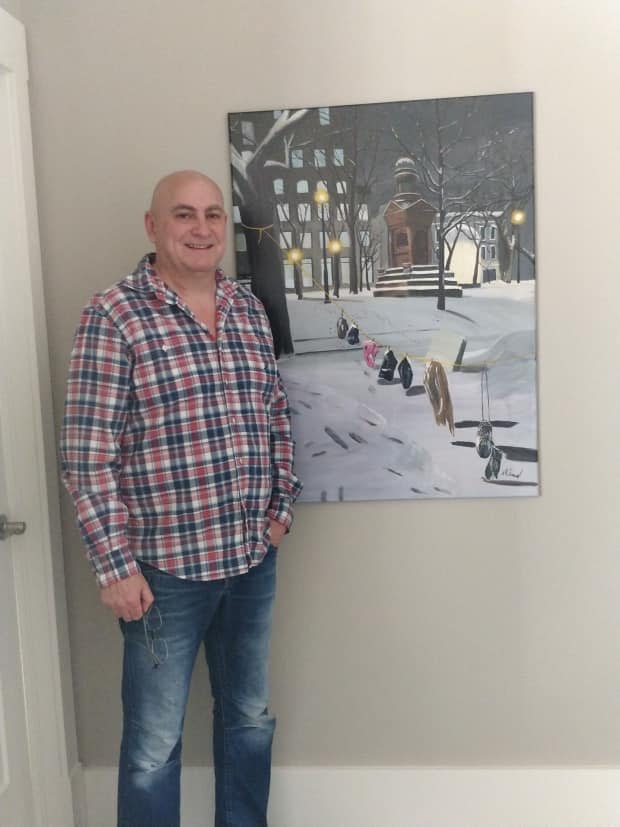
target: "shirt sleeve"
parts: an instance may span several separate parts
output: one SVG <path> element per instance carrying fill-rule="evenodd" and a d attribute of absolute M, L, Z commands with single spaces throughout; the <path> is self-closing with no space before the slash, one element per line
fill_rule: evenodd
<path fill-rule="evenodd" d="M 60 444 L 62 479 L 72 498 L 76 510 L 77 520 L 86 548 L 88 557 L 99 584 L 103 587 L 137 573 L 139 569 L 128 547 L 127 534 L 128 512 L 119 495 L 119 480 L 121 468 L 121 444 L 130 402 L 131 358 L 121 334 L 99 307 L 89 306 L 84 311 L 76 334 L 70 364 L 64 416 Z"/>
<path fill-rule="evenodd" d="M 291 431 L 290 414 L 287 397 L 279 373 L 271 406 L 271 426 L 270 434 L 272 477 L 272 494 L 267 516 L 281 524 L 289 531 L 293 519 L 293 505 L 302 490 L 302 483 L 296 475 L 293 468 L 294 452 L 294 442 Z"/>

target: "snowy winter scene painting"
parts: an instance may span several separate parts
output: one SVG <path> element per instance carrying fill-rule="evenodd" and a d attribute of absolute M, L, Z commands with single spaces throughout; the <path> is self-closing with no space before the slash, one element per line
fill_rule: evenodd
<path fill-rule="evenodd" d="M 536 376 L 536 311 L 534 223 L 533 97 L 529 92 L 484 96 L 298 109 L 273 109 L 229 114 L 229 123 L 237 278 L 248 285 L 264 304 L 270 319 L 281 373 L 289 397 L 296 447 L 296 470 L 304 482 L 303 501 L 330 501 L 467 497 L 533 496 L 539 493 Z"/>

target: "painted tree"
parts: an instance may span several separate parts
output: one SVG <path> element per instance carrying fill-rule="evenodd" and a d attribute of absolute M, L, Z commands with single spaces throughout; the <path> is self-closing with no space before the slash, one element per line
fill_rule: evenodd
<path fill-rule="evenodd" d="M 472 277 L 472 284 L 477 284 L 482 245 L 485 241 L 488 227 L 496 227 L 496 219 L 493 211 L 486 209 L 479 209 L 476 214 L 476 221 L 472 222 L 463 222 L 459 227 L 460 233 L 474 245 L 475 253 Z M 455 238 L 451 253 L 452 254 L 459 238 Z M 497 245 L 497 238 L 495 242 Z"/>
<path fill-rule="evenodd" d="M 380 243 L 380 239 L 371 229 L 370 221 L 363 222 L 358 231 L 358 242 L 360 253 L 362 279 L 360 281 L 360 291 L 364 285 L 369 292 L 372 288 L 374 267 L 378 259 Z"/>
<path fill-rule="evenodd" d="M 494 129 L 490 138 L 486 174 L 471 206 L 474 211 L 467 211 L 460 215 L 448 217 L 448 223 L 455 232 L 444 239 L 447 252 L 446 270 L 450 269 L 451 260 L 459 239 L 463 238 L 474 244 L 475 256 L 472 283 L 477 284 L 482 248 L 485 241 L 492 241 L 498 252 L 497 258 L 502 281 L 510 281 L 515 255 L 519 254 L 534 264 L 534 254 L 519 242 L 517 251 L 514 219 L 515 211 L 531 212 L 533 188 L 532 160 L 531 156 L 532 140 L 531 126 L 525 124 L 502 129 Z M 486 237 L 490 227 L 493 238 Z"/>
<path fill-rule="evenodd" d="M 316 156 L 316 173 L 323 181 L 330 195 L 330 214 L 337 214 L 346 229 L 349 245 L 349 290 L 356 295 L 362 287 L 361 250 L 359 244 L 359 234 L 368 224 L 368 201 L 377 176 L 380 140 L 382 129 L 376 126 L 370 117 L 364 115 L 363 106 L 341 107 L 333 124 L 333 128 L 324 135 L 324 154 Z"/>
<path fill-rule="evenodd" d="M 412 138 L 407 140 L 404 129 L 393 125 L 392 130 L 395 140 L 413 161 L 423 190 L 423 196 L 435 209 L 437 216 L 437 248 L 439 279 L 437 310 L 445 310 L 445 291 L 446 251 L 448 247 L 448 234 L 479 209 L 481 192 L 495 170 L 489 162 L 493 140 L 482 132 L 477 124 L 479 109 L 479 98 L 424 101 L 407 105 L 407 115 L 412 114 L 415 126 Z"/>
<path fill-rule="evenodd" d="M 274 229 L 277 225 L 276 206 L 273 190 L 274 167 L 288 168 L 290 164 L 289 152 L 292 132 L 310 110 L 301 109 L 297 110 L 283 110 L 261 139 L 254 138 L 254 124 L 237 116 L 231 116 L 230 131 L 232 138 L 230 147 L 233 185 L 233 190 L 239 210 L 246 243 L 251 275 L 252 290 L 263 303 L 271 324 L 276 354 L 294 352 L 285 292 L 283 258 L 278 239 L 274 238 Z"/>
<path fill-rule="evenodd" d="M 530 215 L 533 207 L 532 140 L 532 132 L 530 126 L 518 126 L 497 135 L 492 148 L 492 156 L 495 172 L 488 182 L 487 193 L 487 201 L 497 212 L 496 222 L 498 230 L 498 261 L 502 279 L 510 282 L 516 248 L 516 237 L 513 217 L 516 210 L 523 210 Z M 519 254 L 526 256 L 534 265 L 534 254 L 519 244 Z"/>
<path fill-rule="evenodd" d="M 293 267 L 294 287 L 297 298 L 301 300 L 304 296 L 303 273 L 303 254 L 306 238 L 311 238 L 311 204 L 301 202 L 293 205 L 285 201 L 286 197 L 283 190 L 281 193 L 275 192 L 278 225 L 275 229 L 279 229 L 280 237 L 279 242 L 282 250 L 286 250 L 287 260 Z"/>

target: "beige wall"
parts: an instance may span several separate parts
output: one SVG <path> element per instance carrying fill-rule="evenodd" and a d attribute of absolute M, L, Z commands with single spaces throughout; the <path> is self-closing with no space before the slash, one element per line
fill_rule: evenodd
<path fill-rule="evenodd" d="M 225 113 L 229 111 L 528 90 L 535 91 L 539 294 L 540 431 L 544 493 L 538 500 L 365 503 L 299 507 L 295 529 L 282 550 L 273 669 L 273 706 L 280 719 L 275 760 L 282 764 L 613 764 L 620 756 L 620 659 L 616 656 L 620 618 L 619 491 L 616 243 L 606 235 L 618 227 L 618 115 L 620 8 L 615 0 L 513 0 L 420 3 L 409 0 L 317 2 L 216 0 L 172 3 L 155 0 L 21 0 L 29 39 L 33 119 L 50 345 L 57 417 L 61 409 L 67 359 L 79 310 L 91 293 L 128 271 L 146 248 L 140 219 L 153 181 L 176 167 L 202 167 L 230 189 Z M 115 763 L 119 724 L 119 638 L 113 620 L 102 610 L 63 496 L 66 574 L 80 755 L 86 765 Z M 186 758 L 191 764 L 209 761 L 206 673 L 201 663 L 194 686 L 187 727 Z"/>
<path fill-rule="evenodd" d="M 7 11 L 17 19 L 21 21 L 23 20 L 22 8 L 22 4 L 21 0 L 0 0 L 0 7 Z"/>

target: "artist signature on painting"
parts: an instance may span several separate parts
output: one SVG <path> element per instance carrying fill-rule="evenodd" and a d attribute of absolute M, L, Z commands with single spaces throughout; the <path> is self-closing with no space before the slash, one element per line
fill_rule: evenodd
<path fill-rule="evenodd" d="M 504 468 L 501 473 L 501 476 L 510 477 L 510 478 L 519 479 L 522 475 L 523 469 L 517 473 L 510 467 Z"/>

